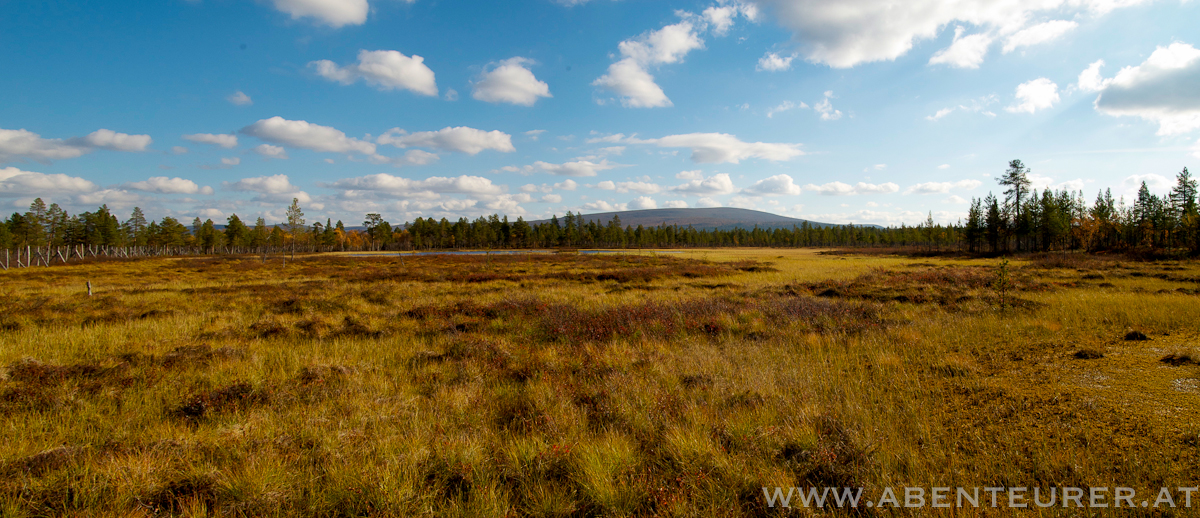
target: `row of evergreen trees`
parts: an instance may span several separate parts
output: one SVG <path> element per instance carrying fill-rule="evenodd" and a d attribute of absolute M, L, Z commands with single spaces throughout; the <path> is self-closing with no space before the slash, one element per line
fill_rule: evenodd
<path fill-rule="evenodd" d="M 1015 159 L 998 182 L 1006 188 L 1002 199 L 990 194 L 981 200 L 973 199 L 962 232 L 962 244 L 967 250 L 997 252 L 1081 249 L 1091 251 L 1110 249 L 1187 249 L 1200 253 L 1200 215 L 1198 211 L 1197 182 L 1185 167 L 1176 177 L 1176 183 L 1169 194 L 1160 197 L 1151 193 L 1146 183 L 1142 182 L 1132 206 L 1114 200 L 1110 189 L 1100 192 L 1092 205 L 1087 205 L 1082 192 L 1044 190 L 1040 193 L 1035 189 L 1031 190 L 1026 165 Z"/>
<path fill-rule="evenodd" d="M 534 224 L 497 215 L 454 221 L 421 217 L 410 223 L 394 226 L 377 213 L 367 214 L 362 229 L 348 230 L 341 221 L 307 225 L 297 199 L 287 209 L 287 223 L 268 225 L 261 217 L 251 226 L 232 214 L 220 230 L 212 220 L 194 219 L 189 227 L 171 216 L 149 222 L 139 207 L 123 223 L 105 205 L 93 212 L 69 215 L 55 203 L 47 207 L 39 197 L 25 214 L 15 213 L 0 224 L 0 249 L 47 246 L 167 247 L 199 253 L 240 252 L 268 248 L 306 251 L 410 249 L 602 247 L 610 248 L 870 246 L 917 247 L 1000 253 L 1018 251 L 1136 249 L 1162 249 L 1200 253 L 1200 216 L 1197 212 L 1197 183 L 1185 168 L 1176 178 L 1177 184 L 1167 196 L 1154 196 L 1144 182 L 1132 206 L 1113 199 L 1110 189 L 1102 192 L 1090 207 L 1079 192 L 1030 189 L 1029 168 L 1015 159 L 999 181 L 1004 195 L 972 200 L 966 221 L 946 226 L 934 223 L 931 216 L 917 227 L 816 226 L 806 223 L 790 228 L 763 229 L 703 230 L 676 226 L 634 227 L 623 225 L 618 216 L 603 224 L 568 211 L 565 217 Z"/>

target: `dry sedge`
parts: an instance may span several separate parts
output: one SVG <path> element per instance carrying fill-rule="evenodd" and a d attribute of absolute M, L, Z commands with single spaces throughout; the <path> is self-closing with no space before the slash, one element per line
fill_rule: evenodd
<path fill-rule="evenodd" d="M 1165 266 L 1061 254 L 1011 262 L 998 284 L 999 261 L 819 253 L 809 250 L 726 250 L 660 254 L 383 257 L 306 256 L 286 263 L 234 257 L 117 261 L 14 270 L 0 274 L 0 510 L 1 516 L 756 516 L 774 514 L 762 496 L 763 486 L 1053 486 L 1130 486 L 1152 494 L 1161 486 L 1193 485 L 1200 469 L 1197 353 L 1200 266 L 1186 261 Z M 982 508 L 956 510 L 954 515 L 997 515 Z"/>

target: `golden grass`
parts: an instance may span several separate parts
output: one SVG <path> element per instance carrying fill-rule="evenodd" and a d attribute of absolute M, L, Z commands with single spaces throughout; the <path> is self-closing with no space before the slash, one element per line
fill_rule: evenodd
<path fill-rule="evenodd" d="M 809 250 L 747 249 L 586 256 L 376 257 L 315 256 L 286 262 L 254 258 L 166 259 L 13 270 L 0 276 L 0 482 L 0 515 L 378 516 L 756 516 L 777 513 L 763 500 L 762 487 L 863 486 L 869 495 L 886 486 L 1128 486 L 1150 495 L 1160 487 L 1192 486 L 1200 464 L 1200 367 L 1197 363 L 1199 267 L 1191 263 L 1012 262 L 1015 304 L 1002 308 L 990 281 L 998 261 L 838 255 Z M 1006 515 L 1006 509 L 968 508 L 945 515 Z M 1134 329 L 1149 336 L 1147 342 L 1122 339 Z"/>

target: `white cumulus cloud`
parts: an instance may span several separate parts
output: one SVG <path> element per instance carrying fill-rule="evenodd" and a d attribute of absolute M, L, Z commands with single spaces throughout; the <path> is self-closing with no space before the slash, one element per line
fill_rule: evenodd
<path fill-rule="evenodd" d="M 76 137 L 68 139 L 46 139 L 37 134 L 24 129 L 12 130 L 0 129 L 0 162 L 24 159 L 30 159 L 42 162 L 80 157 L 97 149 L 130 152 L 144 152 L 152 141 L 149 135 L 133 135 L 101 129 L 82 137 Z"/>
<path fill-rule="evenodd" d="M 594 81 L 592 86 L 600 86 L 611 90 L 621 97 L 621 104 L 627 107 L 638 108 L 668 107 L 674 105 L 662 89 L 655 82 L 653 77 L 640 65 L 632 59 L 627 58 L 611 65 L 607 73 Z"/>
<path fill-rule="evenodd" d="M 527 66 L 534 63 L 531 59 L 515 57 L 500 62 L 493 68 L 482 73 L 478 82 L 474 83 L 472 97 L 478 100 L 493 103 L 501 102 L 525 106 L 533 106 L 538 99 L 544 97 L 552 97 L 547 83 L 538 80 Z"/>
<path fill-rule="evenodd" d="M 1158 134 L 1164 136 L 1182 134 L 1200 128 L 1200 50 L 1187 43 L 1174 43 L 1165 47 L 1158 47 L 1141 65 L 1124 67 L 1112 79 L 1103 79 L 1098 72 L 1104 61 L 1096 61 L 1079 76 L 1080 89 L 1096 90 L 1101 93 L 1094 103 L 1095 108 L 1102 113 L 1114 116 L 1134 116 L 1160 124 Z"/>
<path fill-rule="evenodd" d="M 280 173 L 279 175 L 245 178 L 236 182 L 224 182 L 223 186 L 226 190 L 237 191 L 257 192 L 267 194 L 284 194 L 298 192 L 301 190 L 292 184 L 288 176 Z"/>
<path fill-rule="evenodd" d="M 822 120 L 836 120 L 841 118 L 842 112 L 833 108 L 831 100 L 834 96 L 832 91 L 824 91 L 824 97 L 820 102 L 813 106 L 814 110 L 819 113 Z"/>
<path fill-rule="evenodd" d="M 129 207 L 140 202 L 145 201 L 143 196 L 120 189 L 103 189 L 97 191 L 79 194 L 75 197 L 75 201 L 80 204 L 94 206 L 103 204 L 108 205 L 110 209 L 123 208 Z"/>
<path fill-rule="evenodd" d="M 767 52 L 764 56 L 759 59 L 756 66 L 756 70 L 763 71 L 785 71 L 790 69 L 792 62 L 795 59 L 796 55 L 784 56 L 774 52 Z"/>
<path fill-rule="evenodd" d="M 177 177 L 173 178 L 163 177 L 152 177 L 144 181 L 125 183 L 122 188 L 164 194 L 213 194 L 213 188 L 206 186 L 200 186 L 191 180 Z"/>
<path fill-rule="evenodd" d="M 1077 85 L 1079 89 L 1085 92 L 1096 92 L 1101 91 L 1108 86 L 1112 79 L 1104 79 L 1101 74 L 1100 70 L 1105 64 L 1104 60 L 1097 60 L 1089 65 L 1086 69 L 1079 74 L 1077 81 Z"/>
<path fill-rule="evenodd" d="M 896 192 L 900 189 L 897 184 L 890 182 L 879 184 L 872 184 L 863 182 L 859 182 L 854 185 L 847 184 L 839 181 L 835 181 L 820 185 L 808 184 L 804 186 L 805 190 L 828 196 L 835 196 L 888 193 Z"/>
<path fill-rule="evenodd" d="M 641 194 L 655 194 L 663 190 L 662 186 L 648 182 L 631 182 L 633 181 L 621 182 L 603 181 L 598 183 L 596 187 L 605 190 L 613 190 L 619 193 L 635 192 Z"/>
<path fill-rule="evenodd" d="M 238 143 L 237 136 L 232 134 L 192 134 L 188 135 L 183 135 L 182 138 L 192 142 L 210 144 L 229 149 L 237 147 Z"/>
<path fill-rule="evenodd" d="M 927 182 L 916 184 L 905 190 L 904 194 L 947 194 L 953 189 L 970 190 L 979 187 L 983 183 L 977 180 L 966 179 L 955 182 Z"/>
<path fill-rule="evenodd" d="M 797 104 L 790 101 L 785 101 L 780 104 L 768 110 L 767 115 L 768 118 L 773 118 L 773 114 L 784 112 L 792 109 L 799 108 L 801 109 L 808 108 L 807 104 L 803 102 Z"/>
<path fill-rule="evenodd" d="M 253 103 L 252 99 L 246 94 L 241 91 L 237 91 L 226 98 L 228 102 L 238 106 L 245 106 L 252 105 Z"/>
<path fill-rule="evenodd" d="M 403 148 L 410 147 L 418 147 L 433 148 L 459 152 L 474 155 L 485 150 L 493 150 L 503 152 L 511 152 L 516 151 L 511 141 L 511 135 L 496 130 L 486 131 L 468 127 L 447 127 L 437 131 L 418 132 L 410 134 L 399 128 L 394 128 L 377 138 L 377 143 Z"/>
<path fill-rule="evenodd" d="M 434 153 L 414 149 L 408 151 L 401 156 L 397 157 L 387 157 L 379 155 L 370 156 L 369 160 L 373 163 L 380 164 L 388 164 L 396 167 L 428 165 L 440 160 L 440 156 Z"/>
<path fill-rule="evenodd" d="M 628 208 L 632 210 L 657 209 L 658 207 L 657 202 L 653 199 L 647 196 L 641 196 L 636 198 L 628 203 Z"/>
<path fill-rule="evenodd" d="M 753 20 L 757 15 L 757 8 L 751 4 L 742 2 L 732 2 L 707 9 L 699 16 L 681 11 L 676 13 L 684 20 L 621 42 L 618 47 L 621 58 L 610 66 L 606 74 L 595 80 L 592 84 L 609 90 L 619 95 L 623 106 L 637 108 L 666 107 L 673 105 L 647 68 L 680 62 L 690 51 L 705 47 L 701 33 L 710 28 L 716 36 L 724 35 L 732 25 L 735 15 L 739 14 Z"/>
<path fill-rule="evenodd" d="M 71 139 L 67 143 L 88 148 L 128 152 L 143 152 L 152 142 L 150 135 L 132 135 L 105 129 L 100 129 L 84 137 Z"/>
<path fill-rule="evenodd" d="M 435 198 L 440 194 L 499 195 L 503 193 L 503 188 L 492 183 L 490 179 L 482 177 L 465 175 L 454 177 L 431 177 L 423 179 L 413 179 L 384 174 L 376 174 L 361 177 L 342 179 L 327 185 L 327 187 L 352 192 L 364 191 L 405 198 Z"/>
<path fill-rule="evenodd" d="M 368 0 L 272 0 L 276 9 L 290 15 L 293 20 L 303 17 L 313 18 L 320 23 L 336 28 L 348 25 L 360 25 L 365 23 L 369 10 Z"/>
<path fill-rule="evenodd" d="M 263 119 L 241 129 L 241 133 L 283 146 L 322 152 L 375 154 L 376 146 L 372 143 L 349 137 L 335 128 L 319 125 L 300 120 L 288 120 L 278 116 L 267 119 Z"/>
<path fill-rule="evenodd" d="M 722 173 L 705 178 L 695 179 L 670 189 L 673 192 L 686 195 L 707 196 L 730 194 L 736 191 L 731 179 L 728 174 Z"/>
<path fill-rule="evenodd" d="M 89 149 L 68 144 L 61 139 L 44 139 L 37 134 L 23 129 L 15 130 L 0 129 L 0 162 L 25 158 L 44 162 L 78 157 L 91 151 Z"/>
<path fill-rule="evenodd" d="M 47 174 L 25 171 L 12 167 L 0 168 L 0 196 L 10 197 L 15 196 L 52 196 L 56 194 L 70 194 L 91 192 L 96 190 L 97 186 L 86 179 L 60 174 Z"/>
<path fill-rule="evenodd" d="M 1025 28 L 1011 35 L 1007 38 L 1003 47 L 1003 53 L 1008 53 L 1022 47 L 1035 45 L 1052 41 L 1073 30 L 1078 27 L 1078 23 L 1073 21 L 1059 20 L 1054 20 Z"/>
<path fill-rule="evenodd" d="M 1050 108 L 1060 100 L 1057 84 L 1046 78 L 1040 78 L 1017 85 L 1015 96 L 1018 102 L 1005 109 L 1012 113 L 1034 113 L 1039 110 Z"/>
<path fill-rule="evenodd" d="M 588 177 L 595 176 L 601 171 L 612 169 L 625 166 L 621 164 L 611 163 L 606 160 L 596 162 L 581 160 L 559 164 L 554 164 L 541 161 L 538 161 L 531 165 L 524 168 L 524 172 L 528 173 L 537 172 L 545 172 L 553 175 L 575 177 Z"/>
<path fill-rule="evenodd" d="M 755 5 L 739 1 L 732 2 L 722 1 L 721 5 L 709 7 L 702 11 L 700 18 L 710 27 L 715 36 L 725 36 L 734 23 L 735 18 L 740 14 L 751 21 L 756 21 L 759 12 Z"/>
<path fill-rule="evenodd" d="M 783 195 L 797 195 L 801 194 L 801 188 L 795 184 L 791 176 L 784 174 L 780 174 L 759 181 L 749 187 L 745 188 L 742 192 L 747 194 L 764 196 Z"/>
<path fill-rule="evenodd" d="M 929 61 L 928 65 L 944 64 L 959 68 L 979 68 L 985 57 L 988 49 L 994 38 L 988 33 L 981 33 L 964 36 L 965 27 L 957 26 L 955 32 L 955 36 L 951 46 L 941 50 L 934 54 Z"/>
<path fill-rule="evenodd" d="M 693 133 L 691 134 L 671 135 L 656 139 L 641 141 L 666 148 L 690 148 L 692 152 L 691 159 L 698 163 L 738 163 L 742 160 L 756 158 L 772 161 L 785 161 L 806 154 L 799 149 L 799 144 L 774 143 L 755 142 L 751 143 L 743 142 L 733 135 L 720 133 Z"/>
<path fill-rule="evenodd" d="M 1154 193 L 1159 194 L 1168 192 L 1174 184 L 1174 182 L 1161 175 L 1150 173 L 1148 174 L 1132 175 L 1125 178 L 1122 183 L 1125 188 L 1125 192 L 1132 195 L 1136 195 L 1139 190 L 1142 183 L 1146 183 L 1149 190 Z"/>
<path fill-rule="evenodd" d="M 656 65 L 680 62 L 691 50 L 702 48 L 704 44 L 691 21 L 682 21 L 675 24 L 665 26 L 658 30 L 646 33 L 636 38 L 623 41 L 617 46 L 622 55 L 644 65 Z"/>
<path fill-rule="evenodd" d="M 276 146 L 266 144 L 262 144 L 253 148 L 254 152 L 260 155 L 268 158 L 283 159 L 287 159 L 289 158 L 284 147 Z"/>
<path fill-rule="evenodd" d="M 610 212 L 615 211 L 623 211 L 627 209 L 627 204 L 622 203 L 614 204 L 604 200 L 597 200 L 592 202 L 586 203 L 583 207 L 585 210 Z"/>
<path fill-rule="evenodd" d="M 863 63 L 893 60 L 908 53 L 914 47 L 914 41 L 935 38 L 943 28 L 959 23 L 980 28 L 982 32 L 1009 35 L 1026 28 L 1030 21 L 1040 17 L 1070 13 L 1087 13 L 1102 14 L 1117 8 L 1143 3 L 1149 0 L 915 0 L 899 2 L 892 0 L 753 0 L 755 4 L 770 12 L 769 17 L 792 31 L 793 38 L 809 61 L 826 64 L 836 68 L 848 68 Z"/>
<path fill-rule="evenodd" d="M 291 183 L 288 175 L 280 174 L 279 175 L 245 178 L 236 182 L 222 182 L 222 188 L 229 191 L 250 192 L 260 193 L 253 201 L 271 203 L 289 202 L 294 197 L 301 203 L 310 203 L 312 199 L 310 195 Z"/>
<path fill-rule="evenodd" d="M 309 66 L 319 75 L 329 80 L 348 85 L 360 79 L 383 91 L 402 89 L 429 96 L 438 96 L 434 72 L 424 64 L 424 58 L 418 55 L 408 56 L 393 50 L 380 50 L 376 51 L 360 50 L 357 63 L 342 67 L 329 60 L 310 61 Z"/>
<path fill-rule="evenodd" d="M 573 191 L 577 189 L 578 183 L 571 179 L 567 179 L 562 182 L 551 184 L 543 184 L 540 186 L 533 184 L 528 184 L 521 187 L 521 192 L 533 193 L 537 192 L 550 193 L 556 190 Z"/>
<path fill-rule="evenodd" d="M 925 116 L 926 120 L 936 121 L 950 114 L 954 111 L 954 108 L 945 108 L 938 110 L 934 115 Z"/>

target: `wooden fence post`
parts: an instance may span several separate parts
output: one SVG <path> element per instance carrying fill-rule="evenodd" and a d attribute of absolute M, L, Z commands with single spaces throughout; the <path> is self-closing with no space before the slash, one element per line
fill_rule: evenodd
<path fill-rule="evenodd" d="M 86 281 L 87 292 L 89 297 L 92 296 L 92 286 L 90 282 L 91 281 Z"/>

